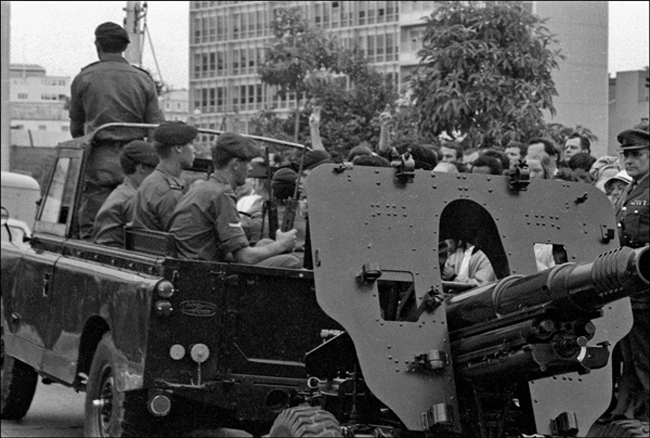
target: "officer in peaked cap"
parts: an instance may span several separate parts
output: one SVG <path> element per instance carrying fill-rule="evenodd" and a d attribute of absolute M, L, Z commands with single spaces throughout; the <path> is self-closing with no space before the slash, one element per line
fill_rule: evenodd
<path fill-rule="evenodd" d="M 93 242 L 100 244 L 124 248 L 125 244 L 124 233 L 124 227 L 133 220 L 134 205 L 132 201 L 136 194 L 138 188 L 146 177 L 150 175 L 159 163 L 159 159 L 152 144 L 144 141 L 135 140 L 125 145 L 120 156 L 120 163 L 125 175 L 124 181 L 110 194 L 99 210 L 94 221 Z"/>
<path fill-rule="evenodd" d="M 156 152 L 160 158 L 160 162 L 152 174 L 144 180 L 139 188 L 134 201 L 135 208 L 132 228 L 168 232 L 172 214 L 181 198 L 187 191 L 184 182 L 181 178 L 182 171 L 192 167 L 195 155 L 195 150 L 193 142 L 199 132 L 196 128 L 177 121 L 168 121 L 157 127 L 153 132 L 154 146 Z"/>
<path fill-rule="evenodd" d="M 94 43 L 99 61 L 84 67 L 71 84 L 69 109 L 70 131 L 73 139 L 94 133 L 93 140 L 87 156 L 80 206 L 78 215 L 80 237 L 84 239 L 92 238 L 93 232 L 93 222 L 98 211 L 113 189 L 123 182 L 124 176 L 120 163 L 120 154 L 124 146 L 131 141 L 144 139 L 147 133 L 144 129 L 122 126 L 115 126 L 97 131 L 100 126 L 113 122 L 158 124 L 164 122 L 164 116 L 159 107 L 156 85 L 150 75 L 145 71 L 129 64 L 122 55 L 129 43 L 128 32 L 121 26 L 110 21 L 96 26 Z"/>
<path fill-rule="evenodd" d="M 622 246 L 637 248 L 649 245 L 649 224 L 650 220 L 649 207 L 649 161 L 650 135 L 647 131 L 639 129 L 627 129 L 617 136 L 625 170 L 632 180 L 616 203 L 616 215 L 618 223 L 618 231 Z M 631 297 L 633 320 L 632 329 L 620 343 L 623 360 L 623 374 L 619 382 L 619 393 L 617 399 L 617 405 L 610 415 L 611 419 L 621 419 L 629 415 L 638 420 L 648 422 L 650 410 L 647 399 L 650 395 L 650 357 L 650 320 L 647 315 L 650 308 L 650 295 L 646 291 Z"/>
<path fill-rule="evenodd" d="M 261 152 L 252 140 L 234 132 L 227 132 L 220 135 L 211 149 L 215 171 L 205 183 L 194 187 L 183 197 L 173 215 L 170 232 L 174 234 L 178 256 L 196 260 L 219 261 L 235 261 L 243 263 L 286 268 L 301 268 L 302 264 L 298 258 L 291 254 L 284 254 L 293 250 L 296 240 L 296 230 L 276 231 L 276 240 L 265 239 L 252 246 L 246 236 L 236 204 L 237 200 L 235 192 L 236 188 L 245 184 L 251 165 L 251 160 Z"/>

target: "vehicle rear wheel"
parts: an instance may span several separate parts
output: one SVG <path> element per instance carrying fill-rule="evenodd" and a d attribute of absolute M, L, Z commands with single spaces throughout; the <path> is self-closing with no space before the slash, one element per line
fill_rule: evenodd
<path fill-rule="evenodd" d="M 627 438 L 646 437 L 650 436 L 650 423 L 636 420 L 622 420 L 620 421 L 614 421 L 599 429 L 597 433 L 593 436 L 598 437 L 621 438 Z"/>
<path fill-rule="evenodd" d="M 5 354 L 4 347 L 4 340 L 2 340 L 1 349 L 1 359 L 2 364 L 1 373 L 1 397 L 0 418 L 8 420 L 20 420 L 25 416 L 31 404 L 36 390 L 38 375 L 32 367 L 19 360 Z"/>
<path fill-rule="evenodd" d="M 110 333 L 106 333 L 100 342 L 95 353 L 90 370 L 87 387 L 85 403 L 85 437 L 110 437 L 145 436 L 150 435 L 153 418 L 146 408 L 144 397 L 141 390 L 132 393 L 118 392 L 115 379 L 116 367 L 116 359 L 119 354 L 115 346 Z"/>
<path fill-rule="evenodd" d="M 335 417 L 329 412 L 309 406 L 298 406 L 284 410 L 279 415 L 274 422 L 269 435 L 271 437 L 343 437 L 342 432 L 339 424 Z"/>

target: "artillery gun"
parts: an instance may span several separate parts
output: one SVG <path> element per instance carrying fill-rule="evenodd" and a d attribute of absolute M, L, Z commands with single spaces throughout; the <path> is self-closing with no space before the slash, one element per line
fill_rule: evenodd
<path fill-rule="evenodd" d="M 94 136 L 62 143 L 37 214 L 32 236 L 24 242 L 2 242 L 2 392 L 0 412 L 3 420 L 19 420 L 27 414 L 40 375 L 44 384 L 58 383 L 86 393 L 86 436 L 149 436 L 165 433 L 177 436 L 199 426 L 242 429 L 256 436 L 519 436 L 529 435 L 584 436 L 609 404 L 612 390 L 610 349 L 631 329 L 630 293 L 648 293 L 648 249 L 619 249 L 613 210 L 605 195 L 587 184 L 547 181 L 525 181 L 525 171 L 506 177 L 416 171 L 409 156 L 395 158 L 395 169 L 321 165 L 306 179 L 313 269 L 294 270 L 178 258 L 171 234 L 125 229 L 125 248 L 107 247 L 79 239 L 78 209 L 87 158 Z M 442 280 L 438 248 L 441 241 L 470 235 L 492 264 L 497 282 L 474 288 Z M 559 256 L 555 267 L 538 273 L 535 260 L 535 245 L 553 246 Z M 208 159 L 196 159 L 186 183 L 209 177 L 214 168 Z M 607 435 L 629 436 L 648 424 L 613 424 Z M 275 146 L 303 147 L 257 137 Z M 205 135 L 218 135 L 218 131 L 200 130 Z"/>
<path fill-rule="evenodd" d="M 342 436 L 451 436 L 523 436 L 537 433 L 552 436 L 584 436 L 597 430 L 591 427 L 610 402 L 612 388 L 610 350 L 632 327 L 628 295 L 648 292 L 650 257 L 647 249 L 619 248 L 610 204 L 600 193 L 585 184 L 539 181 L 524 184 L 501 177 L 458 175 L 396 170 L 392 180 L 381 177 L 383 170 L 347 170 L 318 168 L 310 177 L 308 188 L 314 252 L 316 293 L 320 307 L 346 329 L 307 354 L 306 363 L 315 402 L 340 420 Z M 442 281 L 438 265 L 437 243 L 448 237 L 466 237 L 469 229 L 491 261 L 499 281 L 474 288 Z M 567 262 L 537 273 L 533 250 L 534 244 L 553 245 Z M 609 428 L 606 437 L 612 434 L 647 433 L 647 423 Z M 344 221 L 336 205 L 347 205 Z M 283 432 L 288 415 L 279 418 Z"/>

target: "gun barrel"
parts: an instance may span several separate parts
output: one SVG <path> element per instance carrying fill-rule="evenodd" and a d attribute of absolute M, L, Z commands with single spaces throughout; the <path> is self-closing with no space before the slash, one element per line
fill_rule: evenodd
<path fill-rule="evenodd" d="M 650 282 L 650 247 L 632 249 L 627 246 L 599 255 L 594 262 L 581 264 L 567 263 L 555 267 L 529 276 L 517 275 L 510 276 L 492 284 L 476 288 L 453 297 L 447 301 L 447 319 L 451 332 L 495 320 L 540 306 L 552 304 L 560 311 L 569 314 L 573 312 L 585 313 L 594 311 L 613 301 L 638 293 L 647 293 Z"/>

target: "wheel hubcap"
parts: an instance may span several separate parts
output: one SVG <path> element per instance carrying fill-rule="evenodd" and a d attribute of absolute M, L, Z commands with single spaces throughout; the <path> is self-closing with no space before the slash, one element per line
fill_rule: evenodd
<path fill-rule="evenodd" d="M 99 422 L 101 428 L 102 436 L 110 436 L 110 429 L 112 417 L 114 379 L 111 370 L 107 369 L 105 371 L 99 399 L 94 401 L 97 409 Z"/>

